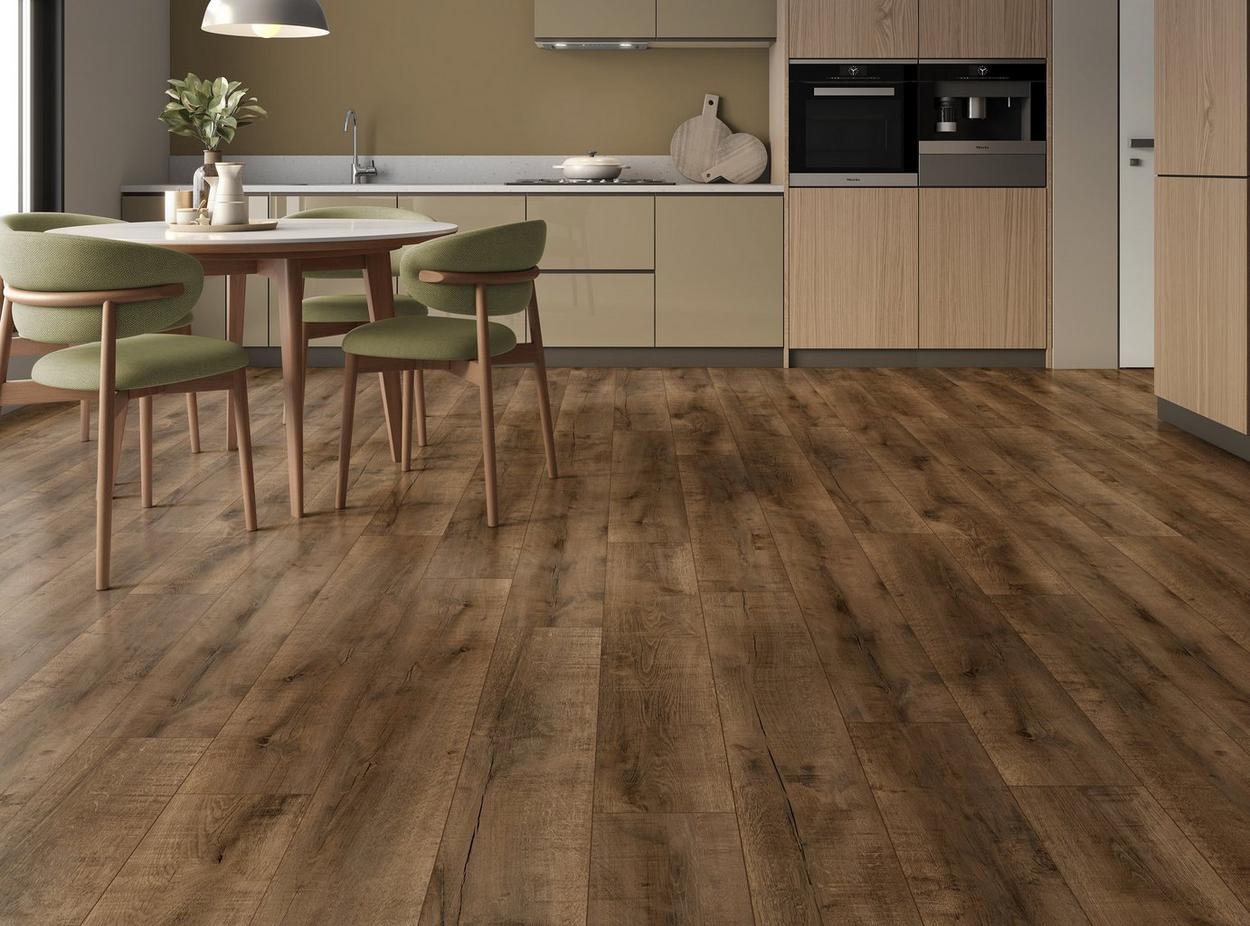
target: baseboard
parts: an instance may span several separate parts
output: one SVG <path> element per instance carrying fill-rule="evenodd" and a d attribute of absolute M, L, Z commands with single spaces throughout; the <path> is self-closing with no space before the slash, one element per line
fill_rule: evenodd
<path fill-rule="evenodd" d="M 583 367 L 667 368 L 692 367 L 778 367 L 782 365 L 783 353 L 780 348 L 547 348 L 545 352 L 547 365 L 552 368 Z M 318 368 L 343 367 L 343 353 L 338 347 L 315 347 L 310 349 L 309 366 Z M 252 367 L 281 367 L 281 348 L 267 347 L 247 348 Z"/>
<path fill-rule="evenodd" d="M 813 368 L 1045 368 L 1045 350 L 893 350 L 795 349 L 790 352 L 791 366 Z"/>
<path fill-rule="evenodd" d="M 1244 460 L 1250 461 L 1250 436 L 1163 399 L 1159 398 L 1157 402 L 1159 419 L 1196 437 Z"/>

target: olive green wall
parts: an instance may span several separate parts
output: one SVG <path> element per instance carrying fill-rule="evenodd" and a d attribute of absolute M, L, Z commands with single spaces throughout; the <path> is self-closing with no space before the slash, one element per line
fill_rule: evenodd
<path fill-rule="evenodd" d="M 180 76 L 191 70 L 203 76 L 225 75 L 248 84 L 272 114 L 268 120 L 241 130 L 230 151 L 241 154 L 342 154 L 349 144 L 342 134 L 343 113 L 351 106 L 360 113 L 362 151 L 380 155 L 517 154 L 580 153 L 592 148 L 611 154 L 666 154 L 673 131 L 680 122 L 699 113 L 705 92 L 722 95 L 722 117 L 735 129 L 768 138 L 768 65 L 766 49 L 653 49 L 641 52 L 561 52 L 538 49 L 533 43 L 533 0 L 321 0 L 332 28 L 330 37 L 304 40 L 261 40 L 208 35 L 199 28 L 206 0 L 171 0 L 171 74 Z M 174 154 L 195 153 L 195 143 L 175 138 Z"/>

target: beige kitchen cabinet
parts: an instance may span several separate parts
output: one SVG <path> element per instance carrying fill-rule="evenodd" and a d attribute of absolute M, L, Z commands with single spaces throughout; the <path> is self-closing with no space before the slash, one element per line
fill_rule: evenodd
<path fill-rule="evenodd" d="M 651 195 L 565 193 L 553 195 L 531 195 L 526 198 L 526 217 L 531 220 L 545 220 L 548 226 L 547 244 L 542 266 L 544 270 L 652 270 L 655 265 L 655 197 Z"/>
<path fill-rule="evenodd" d="M 918 0 L 789 0 L 789 53 L 791 58 L 916 58 L 919 53 Z"/>
<path fill-rule="evenodd" d="M 224 338 L 226 334 L 226 282 L 224 277 L 210 276 L 205 278 L 203 291 L 193 311 L 193 334 Z M 244 346 L 261 347 L 279 344 L 277 340 L 270 341 L 268 281 L 265 277 L 250 275 L 247 282 L 244 334 Z M 162 194 L 123 194 L 121 218 L 131 222 L 164 220 L 164 202 Z M 254 221 L 269 217 L 268 197 L 264 196 L 248 196 L 249 214 Z"/>
<path fill-rule="evenodd" d="M 918 228 L 919 190 L 914 189 L 795 189 L 790 192 L 788 268 L 791 349 L 916 349 L 919 320 L 917 277 L 919 256 Z"/>
<path fill-rule="evenodd" d="M 471 231 L 494 226 L 525 222 L 526 212 L 525 196 L 520 195 L 476 194 L 428 194 L 413 196 L 401 196 L 398 201 L 399 207 L 426 214 L 434 220 L 455 223 L 461 231 Z M 496 320 L 511 327 L 521 340 L 526 336 L 525 315 L 521 313 Z M 432 310 L 431 315 L 444 314 Z"/>
<path fill-rule="evenodd" d="M 1048 0 L 919 0 L 919 55 L 923 58 L 1047 58 L 1049 51 L 1049 15 Z"/>
<path fill-rule="evenodd" d="M 1250 245 L 1247 232 L 1250 180 L 1223 178 L 1162 177 L 1157 180 L 1156 343 L 1155 393 L 1161 398 L 1245 434 L 1250 428 L 1247 409 L 1250 390 L 1247 316 L 1250 296 L 1247 261 Z"/>
<path fill-rule="evenodd" d="M 535 0 L 535 38 L 646 38 L 656 36 L 657 0 Z"/>
<path fill-rule="evenodd" d="M 1245 0 L 1156 0 L 1156 92 L 1157 172 L 1162 175 L 1247 177 L 1247 5 Z"/>
<path fill-rule="evenodd" d="M 650 273 L 568 273 L 552 272 L 540 276 L 538 288 L 544 343 L 546 347 L 652 347 L 655 342 L 655 279 Z"/>
<path fill-rule="evenodd" d="M 698 194 L 658 196 L 656 204 L 656 347 L 780 347 L 783 342 L 783 204 L 780 196 Z"/>
<path fill-rule="evenodd" d="M 1046 348 L 1047 270 L 1047 191 L 1043 189 L 924 189 L 920 190 L 919 348 L 968 349 L 1042 349 Z"/>
<path fill-rule="evenodd" d="M 777 33 L 777 0 L 657 0 L 657 37 L 661 39 L 673 39 L 690 38 L 695 39 L 774 38 Z"/>

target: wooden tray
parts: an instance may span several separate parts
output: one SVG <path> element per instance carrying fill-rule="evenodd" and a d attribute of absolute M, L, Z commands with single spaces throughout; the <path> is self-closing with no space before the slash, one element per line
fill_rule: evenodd
<path fill-rule="evenodd" d="M 226 233 L 264 231 L 275 230 L 278 226 L 278 220 L 266 220 L 247 224 L 227 225 L 183 225 L 171 224 L 167 226 L 168 230 L 175 233 L 186 234 Z"/>

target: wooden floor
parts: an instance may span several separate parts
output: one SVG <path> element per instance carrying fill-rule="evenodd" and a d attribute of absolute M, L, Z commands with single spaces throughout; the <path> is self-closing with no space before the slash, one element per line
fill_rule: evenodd
<path fill-rule="evenodd" d="M 157 509 L 140 510 L 133 428 L 119 485 L 114 591 L 92 591 L 94 444 L 79 444 L 75 408 L 28 409 L 0 420 L 0 923 L 40 924 L 819 924 L 1247 924 L 1250 912 L 1250 466 L 1156 423 L 1150 377 L 1132 372 L 554 371 L 562 479 L 545 478 L 533 383 L 512 370 L 499 377 L 502 526 L 484 527 L 476 392 L 447 376 L 430 376 L 431 442 L 407 476 L 389 464 L 374 381 L 363 379 L 350 511 L 332 512 L 340 373 L 316 371 L 309 380 L 308 519 L 288 520 L 278 377 L 265 371 L 252 378 L 262 531 L 244 534 L 235 460 L 224 452 L 223 401 L 204 399 L 205 454 L 189 455 L 181 400 L 158 401 Z"/>

